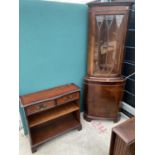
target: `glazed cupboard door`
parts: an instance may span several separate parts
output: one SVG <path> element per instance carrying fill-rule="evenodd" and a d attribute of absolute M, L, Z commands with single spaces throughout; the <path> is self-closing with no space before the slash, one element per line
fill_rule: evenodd
<path fill-rule="evenodd" d="M 122 66 L 124 54 L 123 55 L 124 48 L 124 44 L 126 35 L 128 20 L 128 14 L 129 6 L 106 6 L 102 7 L 98 7 L 90 8 L 89 13 L 89 42 L 88 63 L 88 74 L 92 76 L 112 77 L 119 76 L 121 73 Z"/>

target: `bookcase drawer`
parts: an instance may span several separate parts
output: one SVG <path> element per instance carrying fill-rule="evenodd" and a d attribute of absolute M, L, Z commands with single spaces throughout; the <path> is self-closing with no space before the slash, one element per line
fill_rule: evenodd
<path fill-rule="evenodd" d="M 33 105 L 29 107 L 26 108 L 26 113 L 27 115 L 31 115 L 32 114 L 43 110 L 46 109 L 56 106 L 56 102 L 54 100 L 52 101 L 47 101 L 39 103 L 35 105 Z"/>
<path fill-rule="evenodd" d="M 60 105 L 64 103 L 69 102 L 73 100 L 79 99 L 80 96 L 78 92 L 77 93 L 73 93 L 65 96 L 58 99 L 57 100 L 57 105 Z"/>

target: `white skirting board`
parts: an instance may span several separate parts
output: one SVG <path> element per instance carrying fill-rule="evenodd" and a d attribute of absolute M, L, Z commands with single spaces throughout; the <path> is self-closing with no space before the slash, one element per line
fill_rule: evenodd
<path fill-rule="evenodd" d="M 122 102 L 121 108 L 133 115 L 135 116 L 135 108 L 134 108 L 126 103 L 124 102 Z"/>

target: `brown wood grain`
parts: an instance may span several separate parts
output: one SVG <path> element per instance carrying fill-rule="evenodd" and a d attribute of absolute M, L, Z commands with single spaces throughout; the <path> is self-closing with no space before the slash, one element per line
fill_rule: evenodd
<path fill-rule="evenodd" d="M 26 109 L 26 113 L 27 115 L 31 115 L 38 112 L 49 109 L 50 108 L 55 107 L 56 106 L 56 102 L 54 100 L 50 101 L 52 100 L 48 101 L 45 101 L 36 105 L 28 106 L 30 107 L 24 108 Z"/>
<path fill-rule="evenodd" d="M 124 85 L 125 84 L 125 80 L 117 78 L 117 79 L 115 78 L 112 82 L 112 77 L 109 82 L 104 78 L 98 80 L 89 79 L 89 77 L 86 77 L 84 83 L 84 91 L 85 115 L 90 118 L 93 119 L 93 118 L 96 119 L 100 118 L 105 119 L 110 119 L 117 120 L 120 107 L 120 102 L 122 98 Z M 101 80 L 103 79 L 103 81 Z"/>
<path fill-rule="evenodd" d="M 50 123 L 40 127 L 31 129 L 32 139 L 32 145 L 36 145 L 36 146 L 41 144 L 42 143 L 43 143 L 55 137 L 75 128 L 78 128 L 80 126 L 80 122 L 77 121 L 72 114 L 68 114 L 70 115 L 67 115 L 52 122 L 50 122 Z"/>
<path fill-rule="evenodd" d="M 84 79 L 84 117 L 87 121 L 91 121 L 93 119 L 105 119 L 117 121 L 119 120 L 119 115 L 120 105 L 123 93 L 125 82 L 125 78 L 121 76 L 122 71 L 124 55 L 124 47 L 127 29 L 129 12 L 132 3 L 128 2 L 122 3 L 117 3 L 113 2 L 109 3 L 96 2 L 87 3 L 89 7 L 88 36 L 88 54 L 87 71 L 87 75 Z"/>
<path fill-rule="evenodd" d="M 135 136 L 135 119 L 134 117 L 124 122 L 117 126 L 116 126 L 112 129 L 114 133 L 115 132 L 125 143 L 130 143 L 134 140 Z"/>
<path fill-rule="evenodd" d="M 74 84 L 70 84 L 62 86 L 61 86 L 41 91 L 25 95 L 24 96 L 20 96 L 20 105 L 22 105 L 25 111 L 26 115 L 26 120 L 28 128 L 30 140 L 31 149 L 32 153 L 36 152 L 38 146 L 55 137 L 73 129 L 81 130 L 82 128 L 80 121 L 80 88 Z"/>
<path fill-rule="evenodd" d="M 75 92 L 77 93 L 71 93 L 73 94 L 66 95 L 57 99 L 57 105 L 61 105 L 67 102 L 68 102 L 79 99 L 80 95 L 79 92 Z"/>
<path fill-rule="evenodd" d="M 116 126 L 112 129 L 111 140 L 110 146 L 109 155 L 135 155 L 135 119 L 134 117 Z"/>
<path fill-rule="evenodd" d="M 79 110 L 79 108 L 75 103 L 72 103 L 68 104 L 63 105 L 65 106 L 60 106 L 56 108 L 45 111 L 47 112 L 42 112 L 35 115 L 29 116 L 29 126 L 30 128 L 36 126 L 47 122 L 57 118 L 65 115 L 69 113 L 71 113 L 77 110 Z"/>
<path fill-rule="evenodd" d="M 93 4 L 91 8 L 89 8 L 89 25 L 88 44 L 88 59 L 87 68 L 87 72 L 89 76 L 107 77 L 113 77 L 120 76 L 121 74 L 123 61 L 124 55 L 124 47 L 127 29 L 128 21 L 129 7 L 131 6 L 112 6 L 109 3 L 107 7 L 106 5 L 108 4 L 103 4 L 102 5 L 93 6 Z M 99 41 L 97 38 L 97 26 L 95 20 L 97 19 L 95 19 L 97 15 L 124 15 L 124 19 L 122 23 L 123 26 L 118 30 L 116 51 L 117 65 L 114 65 L 114 72 L 110 73 L 109 72 L 95 73 L 94 55 L 96 46 L 96 44 L 100 42 Z M 102 56 L 100 56 L 98 61 L 100 62 L 100 58 L 102 62 L 103 61 Z M 109 59 L 109 63 L 113 64 L 114 62 L 114 61 Z M 105 36 L 106 38 L 106 35 Z"/>
<path fill-rule="evenodd" d="M 59 86 L 57 87 L 44 90 L 29 94 L 22 96 L 20 96 L 21 102 L 21 103 L 24 107 L 24 105 L 29 105 L 33 102 L 42 101 L 40 100 L 50 99 L 48 98 L 52 99 L 52 97 L 56 97 L 57 96 L 59 97 L 61 95 L 72 92 L 81 90 L 79 88 L 79 87 L 74 84 L 69 84 L 67 85 Z"/>

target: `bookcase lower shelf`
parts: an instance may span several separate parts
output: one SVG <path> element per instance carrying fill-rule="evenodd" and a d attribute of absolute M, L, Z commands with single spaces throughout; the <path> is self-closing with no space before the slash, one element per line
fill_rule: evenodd
<path fill-rule="evenodd" d="M 49 122 L 44 125 L 38 126 L 31 129 L 32 141 L 32 148 L 34 148 L 47 141 L 51 140 L 53 138 L 57 137 L 59 135 L 63 134 L 68 131 L 74 129 L 78 128 L 77 129 L 81 130 L 81 126 L 80 122 L 77 121 L 74 116 L 74 113 L 70 113 L 72 114 L 66 114 L 68 115 L 61 117 L 63 118 L 58 118 Z"/>
<path fill-rule="evenodd" d="M 82 128 L 80 121 L 80 115 L 79 108 L 76 103 L 71 102 L 53 109 L 50 109 L 44 112 L 39 113 L 35 115 L 29 116 L 28 121 L 29 119 L 29 126 L 31 138 L 31 147 L 32 153 L 36 152 L 38 146 L 52 139 L 69 131 L 75 129 L 81 130 Z"/>

